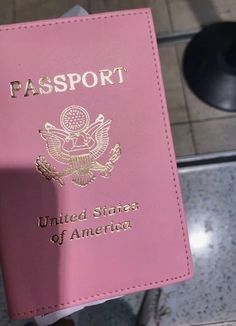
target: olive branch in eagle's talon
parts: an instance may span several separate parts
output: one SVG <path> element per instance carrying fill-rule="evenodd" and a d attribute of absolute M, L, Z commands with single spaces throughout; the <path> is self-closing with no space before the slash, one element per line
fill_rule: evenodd
<path fill-rule="evenodd" d="M 105 170 L 100 173 L 102 177 L 106 178 L 109 177 L 110 172 L 113 170 L 115 162 L 119 160 L 121 156 L 121 148 L 119 144 L 116 144 L 112 150 L 110 152 L 110 157 L 108 161 L 105 165 Z"/>
<path fill-rule="evenodd" d="M 50 181 L 50 180 L 55 179 L 53 180 L 58 181 L 61 186 L 65 185 L 63 180 L 60 176 L 55 167 L 54 167 L 49 163 L 46 161 L 45 157 L 41 156 L 39 156 L 36 160 L 36 167 L 37 171 L 41 173 L 46 179 Z"/>

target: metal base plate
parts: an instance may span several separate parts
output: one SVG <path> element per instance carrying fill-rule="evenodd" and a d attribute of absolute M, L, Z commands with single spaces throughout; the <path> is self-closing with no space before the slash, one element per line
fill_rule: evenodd
<path fill-rule="evenodd" d="M 227 22 L 225 23 L 219 23 L 208 26 L 195 36 L 189 44 L 185 52 L 183 62 L 183 69 L 186 80 L 191 90 L 204 102 L 218 109 L 232 112 L 236 110 L 236 65 L 232 64 L 232 60 L 236 62 L 236 52 L 234 59 L 232 49 L 236 48 L 236 23 Z"/>

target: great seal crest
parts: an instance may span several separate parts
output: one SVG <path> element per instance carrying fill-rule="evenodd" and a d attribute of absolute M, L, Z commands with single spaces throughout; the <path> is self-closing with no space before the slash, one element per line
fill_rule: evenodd
<path fill-rule="evenodd" d="M 55 180 L 62 186 L 65 184 L 64 177 L 73 176 L 72 182 L 79 187 L 85 187 L 96 179 L 96 175 L 100 174 L 101 177 L 108 178 L 114 167 L 116 161 L 118 161 L 121 155 L 121 148 L 118 143 L 111 149 L 108 161 L 104 164 L 99 163 L 98 160 L 106 151 L 109 145 L 109 130 L 111 126 L 111 120 L 106 120 L 102 114 L 99 114 L 94 122 L 90 124 L 90 117 L 88 111 L 82 107 L 75 104 L 64 109 L 60 117 L 60 122 L 61 128 L 57 128 L 49 122 L 45 123 L 44 129 L 40 129 L 39 133 L 46 143 L 46 147 L 49 154 L 53 159 L 62 164 L 67 165 L 63 171 L 58 172 L 55 167 L 48 163 L 45 157 L 41 155 L 36 159 L 36 168 L 47 180 Z"/>

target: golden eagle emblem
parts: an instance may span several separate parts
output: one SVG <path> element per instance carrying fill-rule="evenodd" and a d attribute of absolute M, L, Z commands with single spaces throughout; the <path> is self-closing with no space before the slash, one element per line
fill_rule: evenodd
<path fill-rule="evenodd" d="M 87 111 L 81 106 L 73 105 L 66 108 L 62 113 L 60 119 L 61 128 L 57 128 L 53 125 L 47 122 L 44 130 L 39 130 L 41 137 L 45 140 L 47 150 L 50 156 L 58 162 L 66 165 L 65 169 L 61 172 L 56 171 L 56 168 L 46 161 L 46 157 L 40 156 L 36 159 L 36 169 L 48 180 L 55 180 L 62 186 L 65 184 L 64 177 L 73 175 L 72 183 L 80 187 L 84 187 L 95 180 L 97 172 L 104 178 L 108 178 L 114 167 L 115 162 L 121 157 L 121 149 L 119 144 L 115 145 L 110 152 L 109 160 L 104 165 L 97 161 L 107 150 L 109 143 L 109 130 L 111 126 L 111 120 L 106 120 L 102 114 L 99 114 L 95 121 L 90 124 L 90 117 Z"/>

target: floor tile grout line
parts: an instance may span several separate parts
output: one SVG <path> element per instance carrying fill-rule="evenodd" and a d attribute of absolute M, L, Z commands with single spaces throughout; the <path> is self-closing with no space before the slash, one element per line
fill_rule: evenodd
<path fill-rule="evenodd" d="M 220 325 L 224 326 L 227 326 L 228 324 L 229 323 L 236 322 L 236 320 L 224 320 L 226 321 L 212 322 L 202 323 L 183 325 L 184 326 L 219 326 L 217 325 L 222 326 Z"/>
<path fill-rule="evenodd" d="M 87 0 L 88 13 L 91 14 L 92 14 L 92 5 L 91 1 L 93 0 Z"/>
<path fill-rule="evenodd" d="M 16 23 L 16 0 L 12 0 L 12 13 L 13 23 Z"/>
<path fill-rule="evenodd" d="M 236 118 L 236 113 L 230 116 L 225 116 L 212 118 L 208 118 L 196 120 L 191 120 L 192 125 L 193 124 L 197 123 L 201 123 L 215 121 L 224 120 L 228 120 L 234 118 Z M 172 125 L 180 125 L 185 124 L 191 122 L 189 121 L 180 121 L 178 122 L 171 122 Z"/>
<path fill-rule="evenodd" d="M 188 120 L 176 121 L 171 121 L 171 118 L 170 120 L 170 124 L 174 126 L 182 125 L 189 124 L 189 121 Z"/>
<path fill-rule="evenodd" d="M 169 34 L 174 33 L 174 26 L 172 18 L 171 10 L 170 7 L 169 0 L 166 0 L 166 5 L 169 18 L 171 30 L 171 33 Z"/>
<path fill-rule="evenodd" d="M 187 32 L 180 32 L 178 33 L 174 32 L 164 33 L 159 35 L 158 39 L 159 45 L 163 46 L 167 46 L 173 44 L 180 44 L 185 43 L 191 40 L 199 31 L 199 30 L 195 29 L 197 30 L 190 30 Z"/>
<path fill-rule="evenodd" d="M 191 116 L 187 100 L 186 93 L 185 91 L 183 78 L 182 73 L 182 62 L 180 62 L 180 59 L 178 51 L 176 45 L 174 47 L 177 59 L 178 67 L 180 73 L 180 77 L 182 88 L 185 104 L 188 120 L 189 125 L 192 139 L 194 151 L 195 153 L 193 154 L 199 154 L 197 148 L 196 139 L 195 141 L 193 126 L 191 120 Z"/>

